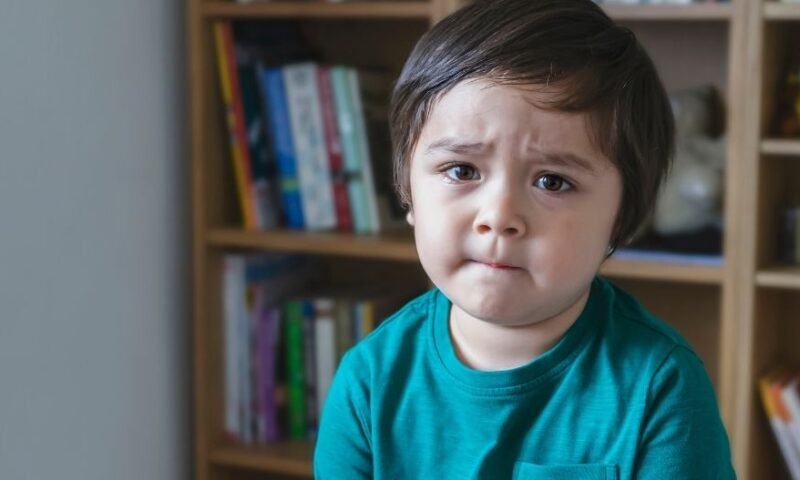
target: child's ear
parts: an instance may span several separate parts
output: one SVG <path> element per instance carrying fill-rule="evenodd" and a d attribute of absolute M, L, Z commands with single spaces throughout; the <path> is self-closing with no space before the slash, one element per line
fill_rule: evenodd
<path fill-rule="evenodd" d="M 407 222 L 410 226 L 414 226 L 414 221 L 413 210 L 411 209 L 408 210 L 406 217 Z"/>

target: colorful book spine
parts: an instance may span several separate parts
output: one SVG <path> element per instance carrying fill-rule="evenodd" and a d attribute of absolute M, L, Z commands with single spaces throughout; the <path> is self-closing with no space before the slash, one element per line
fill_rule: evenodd
<path fill-rule="evenodd" d="M 226 255 L 223 260 L 223 301 L 224 323 L 224 368 L 225 376 L 224 399 L 224 426 L 226 433 L 232 440 L 239 441 L 241 436 L 242 428 L 240 420 L 240 395 L 239 352 L 240 342 L 238 334 L 238 328 L 239 320 L 243 306 L 245 289 L 244 280 L 244 258 L 237 255 Z"/>
<path fill-rule="evenodd" d="M 337 229 L 341 231 L 352 231 L 351 210 L 347 187 L 347 178 L 343 163 L 340 136 L 337 125 L 335 107 L 332 90 L 330 70 L 328 67 L 319 67 L 317 71 L 320 100 L 326 144 L 330 163 L 330 170 L 336 209 Z"/>
<path fill-rule="evenodd" d="M 316 389 L 317 409 L 317 417 L 321 418 L 325 400 L 331 385 L 338 361 L 337 350 L 336 328 L 335 309 L 336 305 L 333 299 L 320 298 L 315 301 L 316 319 L 315 354 L 317 381 Z"/>
<path fill-rule="evenodd" d="M 771 375 L 759 380 L 759 387 L 763 404 L 772 430 L 790 474 L 793 480 L 800 480 L 800 456 L 797 449 L 794 445 L 787 422 L 787 413 L 780 396 L 780 384 L 779 375 Z"/>
<path fill-rule="evenodd" d="M 245 121 L 245 130 L 252 174 L 252 187 L 256 202 L 255 207 L 258 227 L 263 229 L 276 227 L 279 223 L 280 211 L 276 181 L 274 174 L 273 157 L 268 141 L 256 69 L 251 61 L 243 60 L 240 64 L 238 71 L 240 80 Z"/>
<path fill-rule="evenodd" d="M 368 191 L 362 175 L 362 159 L 356 127 L 355 111 L 351 95 L 350 81 L 347 67 L 337 65 L 330 69 L 331 82 L 338 126 L 340 134 L 344 169 L 347 179 L 348 196 L 350 203 L 351 215 L 354 231 L 360 234 L 372 232 L 373 228 L 370 223 Z"/>
<path fill-rule="evenodd" d="M 800 373 L 797 373 L 783 385 L 780 393 L 787 412 L 789 429 L 795 445 L 797 448 L 797 453 L 800 457 Z"/>
<path fill-rule="evenodd" d="M 325 141 L 316 70 L 317 66 L 312 63 L 301 63 L 283 66 L 285 88 L 294 143 L 303 212 L 307 230 L 317 231 L 335 229 L 337 224 L 329 162 Z"/>
<path fill-rule="evenodd" d="M 229 141 L 234 172 L 243 220 L 245 228 L 256 228 L 258 224 L 255 209 L 255 199 L 252 190 L 252 176 L 245 132 L 245 124 L 237 69 L 235 64 L 233 35 L 230 21 L 218 21 L 213 24 L 213 28 L 216 46 L 218 70 L 223 99 L 225 106 L 225 115 L 229 133 Z"/>
<path fill-rule="evenodd" d="M 367 210 L 369 217 L 370 233 L 379 233 L 382 229 L 381 220 L 379 212 L 377 195 L 375 185 L 366 122 L 359 83 L 359 75 L 357 70 L 350 68 L 347 71 L 350 89 L 350 96 L 353 107 L 355 123 L 355 130 L 360 160 L 361 171 L 367 202 Z"/>
<path fill-rule="evenodd" d="M 286 358 L 287 390 L 288 402 L 287 409 L 289 424 L 289 439 L 306 439 L 307 432 L 305 396 L 306 388 L 305 378 L 303 335 L 303 302 L 298 300 L 290 300 L 285 305 L 286 349 Z"/>
<path fill-rule="evenodd" d="M 268 131 L 271 137 L 273 147 L 276 160 L 280 184 L 281 202 L 286 223 L 289 228 L 304 229 L 305 223 L 297 173 L 297 165 L 286 97 L 283 75 L 280 68 L 259 68 L 259 73 L 267 118 Z"/>
<path fill-rule="evenodd" d="M 259 417 L 261 422 L 259 439 L 262 443 L 278 441 L 279 437 L 279 431 L 275 398 L 276 382 L 276 359 L 279 328 L 278 329 L 279 313 L 275 307 L 265 307 L 259 313 L 259 325 L 257 342 L 259 373 L 257 390 L 259 402 L 258 409 L 260 413 Z"/>
<path fill-rule="evenodd" d="M 315 326 L 316 314 L 313 300 L 303 300 L 303 342 L 305 387 L 306 425 L 306 439 L 315 439 L 318 424 L 316 394 L 317 383 L 316 360 L 315 358 L 316 330 Z"/>

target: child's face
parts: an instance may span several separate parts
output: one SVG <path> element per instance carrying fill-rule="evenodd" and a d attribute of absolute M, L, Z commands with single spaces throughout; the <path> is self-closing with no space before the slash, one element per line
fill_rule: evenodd
<path fill-rule="evenodd" d="M 622 180 L 617 168 L 591 143 L 587 115 L 544 110 L 533 105 L 546 94 L 519 87 L 500 86 L 481 79 L 458 84 L 435 104 L 413 152 L 410 168 L 410 188 L 413 207 L 407 219 L 414 226 L 416 244 L 421 263 L 434 284 L 443 291 L 455 306 L 470 316 L 502 325 L 529 325 L 552 317 L 569 308 L 583 296 L 605 257 L 622 195 Z"/>

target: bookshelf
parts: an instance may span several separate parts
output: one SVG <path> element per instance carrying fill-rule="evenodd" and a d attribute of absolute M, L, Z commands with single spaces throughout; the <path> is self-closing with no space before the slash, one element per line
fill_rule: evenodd
<path fill-rule="evenodd" d="M 800 191 L 800 139 L 778 139 L 771 125 L 776 104 L 779 78 L 786 56 L 800 42 L 800 4 L 766 1 L 748 2 L 742 13 L 746 18 L 747 42 L 741 44 L 747 63 L 747 86 L 740 106 L 743 114 L 740 126 L 742 136 L 743 162 L 741 168 L 740 212 L 742 220 L 739 225 L 740 255 L 738 260 L 739 294 L 737 305 L 739 330 L 736 367 L 739 372 L 735 392 L 736 405 L 733 421 L 736 426 L 734 450 L 740 474 L 745 478 L 790 478 L 762 411 L 761 402 L 755 387 L 758 378 L 779 361 L 794 365 L 800 362 L 800 349 L 797 345 L 800 333 L 800 267 L 785 266 L 778 263 L 775 239 L 778 231 L 778 210 L 789 193 Z"/>
<path fill-rule="evenodd" d="M 774 94 L 769 88 L 777 74 L 779 56 L 800 29 L 800 6 L 761 1 L 733 0 L 729 3 L 676 6 L 621 5 L 604 7 L 612 17 L 634 30 L 651 54 L 669 90 L 706 83 L 715 86 L 724 96 L 728 142 L 726 149 L 724 261 L 719 266 L 684 263 L 610 259 L 601 271 L 639 297 L 648 307 L 678 328 L 699 351 L 712 377 L 731 439 L 737 471 L 741 479 L 789 478 L 780 468 L 780 456 L 762 413 L 755 386 L 759 374 L 772 361 L 781 357 L 800 362 L 800 355 L 789 339 L 800 338 L 800 300 L 800 268 L 776 265 L 773 244 L 777 221 L 771 216 L 782 192 L 800 185 L 800 141 L 771 138 L 766 127 Z M 202 480 L 266 478 L 310 478 L 313 446 L 310 442 L 283 442 L 268 446 L 244 447 L 232 443 L 223 436 L 223 370 L 221 269 L 223 253 L 235 251 L 303 252 L 324 258 L 328 277 L 355 276 L 362 269 L 427 288 L 409 231 L 368 236 L 339 233 L 309 233 L 284 230 L 257 231 L 241 229 L 217 77 L 211 22 L 220 19 L 251 22 L 294 19 L 302 22 L 327 61 L 355 65 L 381 65 L 398 72 L 415 41 L 429 26 L 460 5 L 458 0 L 355 2 L 336 3 L 281 1 L 240 3 L 218 0 L 188 0 L 187 8 L 190 169 L 192 228 L 192 304 L 194 403 L 193 429 L 195 478 Z"/>

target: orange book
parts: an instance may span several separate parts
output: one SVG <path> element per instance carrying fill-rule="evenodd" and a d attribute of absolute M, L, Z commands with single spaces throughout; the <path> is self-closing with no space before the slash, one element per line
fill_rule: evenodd
<path fill-rule="evenodd" d="M 234 53 L 233 35 L 230 21 L 218 21 L 213 24 L 213 28 L 216 47 L 218 69 L 222 94 L 225 106 L 226 123 L 228 128 L 230 147 L 241 211 L 245 228 L 254 229 L 258 227 L 255 205 L 255 194 L 253 190 L 251 166 L 245 130 L 245 122 L 237 70 Z"/>

